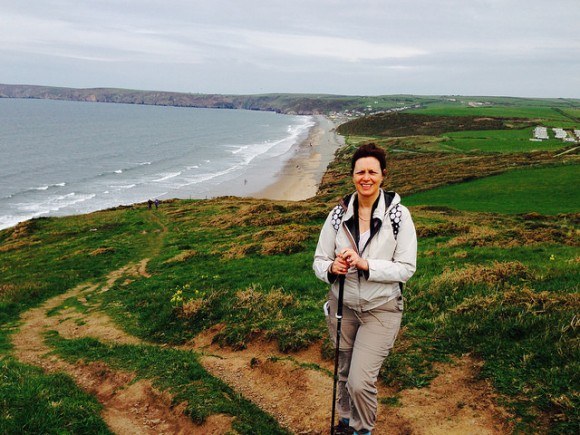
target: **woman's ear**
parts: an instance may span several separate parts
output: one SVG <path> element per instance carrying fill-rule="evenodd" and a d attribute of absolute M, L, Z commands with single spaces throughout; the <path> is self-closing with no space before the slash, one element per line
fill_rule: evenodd
<path fill-rule="evenodd" d="M 382 172 L 383 177 L 386 177 L 387 175 L 387 170 L 385 169 L 383 169 Z"/>

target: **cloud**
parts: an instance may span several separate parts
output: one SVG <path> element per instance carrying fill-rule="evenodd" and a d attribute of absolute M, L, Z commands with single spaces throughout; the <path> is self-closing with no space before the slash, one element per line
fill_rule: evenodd
<path fill-rule="evenodd" d="M 413 47 L 342 37 L 334 37 L 315 35 L 305 35 L 248 31 L 244 31 L 237 34 L 243 38 L 251 48 L 258 50 L 265 50 L 300 57 L 314 57 L 331 58 L 351 62 L 356 62 L 361 60 L 390 59 L 410 58 L 426 54 L 424 50 Z"/>
<path fill-rule="evenodd" d="M 122 62 L 141 61 L 158 62 L 200 63 L 203 56 L 194 46 L 167 38 L 163 33 L 141 29 L 136 29 L 129 26 L 119 27 L 102 23 L 93 23 L 89 25 L 56 19 L 47 19 L 14 14 L 3 16 L 0 25 L 4 29 L 0 33 L 0 43 L 6 51 L 67 58 L 101 62 Z"/>
<path fill-rule="evenodd" d="M 579 0 L 469 0 L 404 0 L 319 0 L 315 2 L 304 0 L 213 0 L 185 1 L 140 0 L 84 2 L 69 0 L 28 0 L 24 2 L 0 0 L 0 82 L 20 82 L 25 77 L 34 84 L 90 87 L 94 86 L 135 87 L 203 92 L 241 92 L 286 91 L 356 93 L 413 92 L 448 93 L 454 88 L 475 93 L 496 88 L 503 92 L 511 87 L 519 93 L 536 92 L 540 86 L 547 95 L 579 95 L 577 73 L 580 68 L 580 35 L 577 24 L 580 8 Z"/>

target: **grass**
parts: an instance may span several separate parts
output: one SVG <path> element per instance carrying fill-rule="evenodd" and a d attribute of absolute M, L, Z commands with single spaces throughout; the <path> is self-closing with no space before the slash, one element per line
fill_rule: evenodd
<path fill-rule="evenodd" d="M 464 152 L 472 152 L 476 151 L 490 153 L 517 153 L 544 150 L 557 150 L 569 145 L 557 139 L 551 139 L 540 142 L 533 142 L 529 140 L 533 137 L 533 128 L 525 128 L 527 129 L 507 130 L 497 130 L 459 132 L 447 133 L 443 136 L 445 140 L 442 145 Z"/>
<path fill-rule="evenodd" d="M 11 349 L 9 338 L 20 313 L 49 297 L 65 291 L 86 280 L 98 282 L 108 273 L 126 264 L 156 253 L 161 245 L 160 230 L 163 216 L 137 207 L 96 213 L 76 217 L 34 220 L 0 234 L 5 252 L 0 259 L 0 266 L 5 273 L 1 284 L 0 300 L 7 309 L 2 311 L 0 335 L 0 359 L 3 363 L 3 378 L 10 380 L 2 404 L 3 412 L 0 419 L 0 427 L 32 427 L 28 433 L 92 432 L 82 429 L 85 421 L 95 421 L 95 433 L 100 433 L 98 427 L 106 427 L 99 414 L 99 406 L 85 404 L 79 399 L 69 406 L 79 406 L 79 412 L 66 414 L 66 420 L 51 417 L 44 419 L 42 427 L 36 420 L 23 424 L 24 417 L 57 402 L 62 392 L 53 380 L 55 375 L 46 375 L 30 367 L 14 362 L 9 353 Z M 191 335 L 186 329 L 188 325 L 181 317 L 177 317 L 170 303 L 171 291 L 166 291 L 156 306 L 154 297 L 147 303 L 156 308 L 151 312 L 143 302 L 147 298 L 135 299 L 140 294 L 132 294 L 126 306 L 130 310 L 120 315 L 130 319 L 137 313 L 135 325 L 144 331 L 137 335 L 159 342 L 174 342 Z M 254 433 L 252 427 L 260 427 L 263 433 L 285 433 L 272 418 L 239 398 L 220 407 L 237 416 L 244 408 L 246 415 L 236 426 L 240 433 Z M 196 374 L 206 380 L 206 390 L 189 391 L 189 406 L 198 410 L 190 414 L 197 419 L 203 419 L 206 405 L 214 385 L 220 383 L 198 366 Z M 47 314 L 54 315 L 67 308 L 73 307 L 82 313 L 87 307 L 74 298 L 69 298 Z M 42 387 L 43 391 L 31 389 L 17 380 L 19 369 L 27 370 L 30 383 Z M 59 375 L 67 380 L 68 395 L 83 397 L 82 393 L 67 376 Z M 158 365 L 165 355 L 151 350 L 145 353 L 158 361 L 149 360 L 142 365 Z M 179 338 L 171 340 L 171 323 L 178 323 Z M 170 383 L 161 387 L 172 390 L 171 382 L 193 382 L 174 375 Z M 169 271 L 175 270 L 161 258 L 157 265 Z M 111 311 L 115 313 L 116 298 L 104 299 L 101 303 L 111 302 Z M 143 354 L 143 350 L 127 348 L 120 353 Z M 164 290 L 166 282 L 171 282 L 170 274 L 159 278 Z M 203 277 L 213 283 L 221 278 L 214 274 Z M 150 329 L 146 327 L 149 317 L 158 319 Z M 175 243 L 183 246 L 184 240 L 175 233 Z M 182 354 L 181 360 L 191 359 L 191 355 Z M 183 276 L 190 276 L 189 271 L 182 270 Z M 164 373 L 157 372 L 156 376 L 164 377 Z M 223 384 L 217 394 L 223 394 Z M 172 354 L 169 358 L 175 361 L 176 356 Z M 126 328 L 131 330 L 130 320 Z M 211 260 L 220 260 L 218 255 Z M 130 360 L 137 360 L 134 354 Z M 160 313 L 155 310 L 161 306 Z M 207 408 L 206 413 L 214 408 Z"/>
<path fill-rule="evenodd" d="M 320 325 L 314 326 L 311 322 L 313 317 L 309 310 L 321 306 L 325 293 L 325 286 L 311 274 L 295 274 L 296 270 L 309 270 L 311 266 L 317 221 L 310 222 L 312 215 L 317 217 L 316 207 L 309 208 L 302 205 L 280 205 L 274 212 L 264 201 L 248 200 L 217 200 L 204 202 L 167 204 L 164 210 L 172 219 L 167 222 L 169 230 L 162 256 L 149 265 L 153 277 L 144 282 L 136 281 L 127 285 L 118 284 L 114 290 L 103 295 L 104 302 L 118 319 L 122 319 L 127 329 L 141 338 L 182 343 L 213 324 L 223 321 L 226 325 L 220 336 L 220 340 L 235 347 L 242 348 L 252 335 L 251 331 L 268 331 L 279 339 L 282 350 L 294 349 L 323 336 L 323 317 L 318 318 Z M 310 223 L 300 232 L 290 232 L 283 222 L 302 219 Z M 286 240 L 286 252 L 269 253 L 270 238 Z M 257 223 L 268 219 L 277 220 L 268 234 Z M 182 291 L 183 302 L 177 306 L 169 303 L 178 290 Z M 184 261 L 172 261 L 183 251 L 190 253 Z M 191 255 L 191 249 L 194 245 L 197 255 Z M 195 297 L 197 308 L 191 309 Z M 227 217 L 215 220 L 215 215 Z M 126 312 L 133 313 L 126 320 Z M 205 218 L 210 215 L 214 216 L 213 220 Z"/>
<path fill-rule="evenodd" d="M 580 196 L 570 187 L 576 184 L 579 169 L 577 165 L 568 165 L 548 168 L 517 170 L 456 185 L 448 186 L 411 195 L 404 200 L 410 205 L 416 205 L 425 204 L 443 206 L 473 211 L 505 213 L 511 214 L 537 212 L 548 215 L 555 215 L 561 213 L 572 213 L 580 210 Z"/>
<path fill-rule="evenodd" d="M 569 390 L 568 385 L 579 385 L 580 379 L 579 348 L 573 331 L 579 326 L 574 314 L 580 306 L 580 300 L 575 293 L 560 294 L 549 291 L 541 292 L 526 286 L 519 286 L 509 290 L 500 289 L 466 299 L 454 309 L 456 315 L 450 317 L 443 326 L 447 335 L 452 341 L 460 343 L 485 359 L 483 376 L 491 376 L 497 389 L 507 395 L 517 398 L 519 409 L 523 409 L 522 418 L 530 420 L 538 416 L 530 410 L 529 404 L 552 410 L 554 419 L 576 418 L 579 402 L 577 395 Z M 554 346 L 538 346 L 539 339 L 553 341 Z"/>
<path fill-rule="evenodd" d="M 1 253 L 0 270 L 4 290 L 0 294 L 0 321 L 12 318 L 24 309 L 35 305 L 50 296 L 58 294 L 82 282 L 100 277 L 129 261 L 141 258 L 148 249 L 151 242 L 151 234 L 157 225 L 147 222 L 130 211 L 119 213 L 113 210 L 81 216 L 72 220 L 40 218 L 28 221 L 0 233 Z"/>
<path fill-rule="evenodd" d="M 100 414 L 101 406 L 94 397 L 79 390 L 70 377 L 62 373 L 47 375 L 42 370 L 19 363 L 10 358 L 5 358 L 0 361 L 0 417 L 0 433 L 7 434 L 18 434 L 61 433 L 73 434 L 78 433 L 107 434 L 111 433 L 101 418 Z"/>
<path fill-rule="evenodd" d="M 489 216 L 436 209 L 432 210 L 418 208 L 413 211 L 421 238 L 420 268 L 406 289 L 407 307 L 404 333 L 383 371 L 384 381 L 402 388 L 426 386 L 435 375 L 432 362 L 447 360 L 451 353 L 470 351 L 486 360 L 484 374 L 493 380 L 526 427 L 533 427 L 533 418 L 543 412 L 567 416 L 554 427 L 568 427 L 575 421 L 567 404 L 575 399 L 561 381 L 571 375 L 570 353 L 561 353 L 561 346 L 574 329 L 566 328 L 576 307 L 565 308 L 554 315 L 510 308 L 516 299 L 498 299 L 482 305 L 478 300 L 489 294 L 500 296 L 504 286 L 526 286 L 540 292 L 573 293 L 578 284 L 578 275 L 574 271 L 574 247 L 565 245 L 552 238 L 554 228 L 566 235 L 573 226 L 560 219 L 556 228 L 548 217 L 539 215 L 530 219 Z M 311 205 L 312 215 L 303 219 L 312 222 L 305 231 L 310 235 L 300 252 L 286 255 L 265 255 L 258 250 L 225 260 L 218 254 L 184 256 L 181 261 L 167 262 L 183 251 L 208 252 L 217 240 L 227 246 L 243 234 L 257 234 L 265 230 L 239 217 L 247 205 L 259 206 L 261 201 L 231 200 L 194 202 L 180 201 L 167 205 L 161 212 L 168 231 L 160 256 L 152 261 L 149 270 L 153 277 L 126 283 L 122 280 L 102 296 L 104 304 L 130 332 L 160 343 L 180 343 L 206 328 L 218 323 L 225 325 L 219 340 L 234 347 L 244 347 L 257 332 L 278 341 L 280 348 L 288 350 L 303 347 L 325 335 L 324 320 L 320 308 L 327 286 L 316 281 L 309 271 L 317 230 L 322 222 L 317 205 Z M 64 356 L 102 360 L 114 366 L 143 372 L 140 376 L 165 382 L 177 376 L 145 371 L 157 365 L 161 371 L 168 369 L 162 361 L 183 361 L 194 357 L 159 350 L 155 347 L 109 347 L 94 341 L 65 341 L 52 342 Z M 519 261 L 525 274 L 490 275 L 497 286 L 467 278 L 481 275 L 483 270 L 478 265 L 493 264 L 493 260 L 503 263 Z M 536 364 L 519 371 L 515 362 L 526 357 L 534 346 L 556 359 L 548 360 L 539 355 Z M 187 312 L 170 300 L 181 289 L 185 301 L 198 298 L 203 303 Z M 536 234 L 548 233 L 544 239 L 531 239 L 525 246 L 513 247 L 514 235 L 526 235 L 528 230 Z M 237 216 L 239 224 L 231 226 L 232 219 L 223 219 L 222 224 L 230 228 L 226 231 L 207 221 L 206 216 L 217 214 L 224 216 Z M 182 397 L 199 397 L 201 402 L 191 401 L 195 410 L 212 397 L 184 390 Z M 302 205 L 286 205 L 279 219 L 304 211 Z M 523 400 L 519 395 L 536 385 L 533 400 Z M 505 355 L 492 345 L 499 340 L 512 351 Z M 517 335 L 509 334 L 518 318 L 522 324 Z M 547 368 L 556 372 L 539 384 Z M 530 341 L 525 347 L 513 346 L 523 338 Z M 180 379 L 174 385 L 190 385 L 191 379 Z M 473 318 L 486 319 L 480 326 L 473 323 Z M 456 277 L 449 273 L 456 269 L 464 272 Z M 133 212 L 140 220 L 147 212 Z M 465 238 L 466 231 L 479 230 Z M 212 391 L 217 388 L 208 377 Z M 272 216 L 266 208 L 263 217 Z M 434 277 L 444 277 L 438 284 Z"/>
<path fill-rule="evenodd" d="M 547 427 L 541 428 L 541 419 L 548 415 L 552 421 L 551 432 L 566 433 L 578 423 L 578 398 L 572 385 L 578 385 L 578 363 L 580 354 L 575 331 L 580 300 L 578 296 L 578 236 L 569 241 L 573 246 L 565 246 L 550 238 L 549 218 L 538 217 L 531 221 L 518 217 L 480 216 L 468 213 L 452 215 L 452 220 L 468 226 L 470 231 L 488 234 L 483 240 L 465 237 L 460 231 L 457 235 L 449 234 L 447 227 L 441 227 L 442 232 L 439 236 L 435 229 L 440 226 L 429 223 L 434 230 L 422 240 L 418 272 L 406 289 L 407 306 L 405 330 L 395 353 L 389 357 L 382 373 L 387 383 L 406 386 L 420 386 L 432 377 L 432 363 L 451 353 L 469 352 L 485 361 L 482 376 L 489 378 L 516 415 L 517 428 L 525 432 L 535 430 L 548 431 Z M 536 232 L 547 232 L 545 239 L 518 241 L 514 229 L 525 227 Z M 573 220 L 563 226 L 563 233 L 573 234 Z M 472 218 L 479 223 L 477 228 L 468 223 Z M 554 224 L 560 225 L 565 222 L 559 219 Z M 423 226 L 419 218 L 419 230 Z"/>
<path fill-rule="evenodd" d="M 538 119 L 568 123 L 570 119 L 557 110 L 551 107 L 544 107 L 520 105 L 513 107 L 502 105 L 492 105 L 488 107 L 471 107 L 467 105 L 433 104 L 425 108 L 417 109 L 412 109 L 412 113 L 433 115 L 450 116 L 484 116 L 509 118 Z M 479 101 L 475 98 L 474 101 Z"/>

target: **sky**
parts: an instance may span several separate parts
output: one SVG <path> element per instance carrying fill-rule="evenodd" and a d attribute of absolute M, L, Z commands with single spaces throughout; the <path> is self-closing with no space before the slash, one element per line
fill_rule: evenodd
<path fill-rule="evenodd" d="M 317 93 L 351 95 L 389 95 L 394 94 L 503 96 L 580 98 L 580 0 L 218 0 L 0 0 L 0 83 L 45 85 L 81 88 L 104 87 L 200 93 L 245 94 L 274 93 Z"/>

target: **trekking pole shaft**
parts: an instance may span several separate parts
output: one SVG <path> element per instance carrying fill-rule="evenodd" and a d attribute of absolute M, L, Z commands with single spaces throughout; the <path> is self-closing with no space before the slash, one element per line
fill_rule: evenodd
<path fill-rule="evenodd" d="M 335 347 L 334 373 L 333 380 L 332 410 L 331 417 L 331 427 L 330 431 L 331 435 L 334 435 L 336 403 L 338 376 L 338 369 L 339 355 L 341 332 L 341 326 L 343 306 L 344 283 L 345 279 L 345 275 L 339 275 L 339 292 L 337 310 L 336 316 L 337 320 L 337 333 Z"/>

